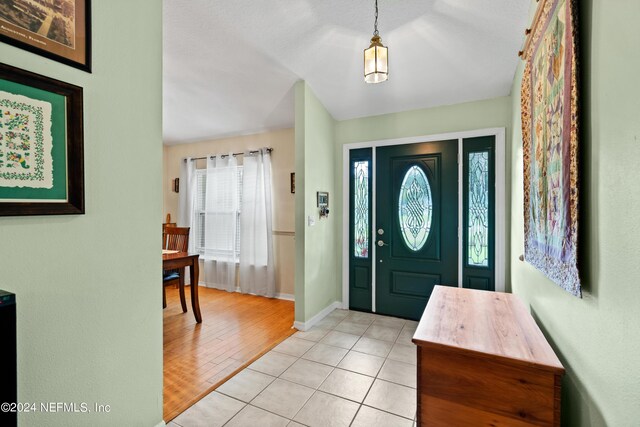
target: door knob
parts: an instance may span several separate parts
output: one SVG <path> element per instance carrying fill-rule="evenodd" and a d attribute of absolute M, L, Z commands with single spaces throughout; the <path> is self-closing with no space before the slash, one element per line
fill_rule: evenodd
<path fill-rule="evenodd" d="M 384 246 L 388 246 L 388 244 L 387 244 L 381 240 L 378 240 L 377 245 L 380 247 Z"/>

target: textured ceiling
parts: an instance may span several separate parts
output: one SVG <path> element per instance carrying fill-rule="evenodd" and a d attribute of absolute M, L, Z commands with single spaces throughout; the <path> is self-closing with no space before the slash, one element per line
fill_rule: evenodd
<path fill-rule="evenodd" d="M 379 0 L 380 14 L 379 28 L 384 44 L 389 47 L 390 75 L 388 82 L 376 85 L 365 85 L 362 74 L 362 50 L 369 45 L 373 24 L 373 0 L 164 0 L 164 143 L 175 143 L 242 134 L 294 126 L 293 84 L 299 79 L 304 79 L 333 116 L 339 120 L 470 101 L 508 95 L 518 59 L 516 54 L 521 45 L 528 16 L 529 0 Z"/>

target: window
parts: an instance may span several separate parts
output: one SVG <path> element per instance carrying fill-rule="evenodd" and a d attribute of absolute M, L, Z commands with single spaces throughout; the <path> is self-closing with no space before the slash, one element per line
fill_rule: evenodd
<path fill-rule="evenodd" d="M 368 258 L 370 225 L 369 224 L 369 160 L 359 161 L 354 163 L 353 191 L 354 203 L 353 209 L 354 249 L 354 256 L 357 258 Z"/>
<path fill-rule="evenodd" d="M 222 200 L 229 201 L 237 197 L 237 203 L 215 203 L 216 209 L 207 212 L 207 169 L 196 169 L 196 186 L 194 216 L 194 232 L 196 251 L 202 255 L 214 259 L 221 257 L 228 258 L 233 257 L 238 263 L 240 250 L 240 220 L 242 200 L 243 166 L 236 166 L 235 185 L 220 185 L 215 195 Z M 207 215 L 214 226 L 210 228 L 208 236 L 205 231 L 205 226 Z M 235 190 L 238 194 L 224 194 L 225 190 L 229 192 Z M 236 209 L 228 210 L 232 205 L 236 205 Z M 205 250 L 207 243 L 209 247 Z M 210 241 L 206 242 L 209 236 Z"/>
<path fill-rule="evenodd" d="M 408 248 L 415 252 L 419 251 L 426 243 L 431 230 L 433 209 L 433 204 L 431 188 L 427 177 L 422 169 L 414 165 L 406 173 L 402 182 L 399 194 L 398 211 L 398 219 L 404 241 Z"/>
<path fill-rule="evenodd" d="M 468 266 L 489 267 L 489 154 L 487 150 L 483 152 L 470 152 L 468 160 L 468 192 L 467 215 L 468 239 L 467 262 Z"/>

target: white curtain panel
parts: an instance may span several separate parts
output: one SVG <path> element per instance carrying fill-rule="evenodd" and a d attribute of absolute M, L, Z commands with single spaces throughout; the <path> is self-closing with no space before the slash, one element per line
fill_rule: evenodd
<path fill-rule="evenodd" d="M 196 187 L 195 162 L 190 158 L 186 158 L 182 160 L 180 172 L 180 184 L 179 201 L 177 222 L 177 226 L 182 227 L 190 227 L 189 244 L 188 251 L 192 253 L 195 252 L 195 245 L 194 228 L 192 224 L 194 209 Z"/>
<path fill-rule="evenodd" d="M 205 249 L 203 254 L 205 282 L 218 289 L 235 292 L 236 288 L 237 239 L 236 232 L 239 206 L 238 171 L 236 158 L 230 154 L 224 157 L 208 158 L 206 174 L 206 196 L 204 228 Z"/>
<path fill-rule="evenodd" d="M 257 153 L 245 153 L 243 168 L 243 184 L 241 214 L 240 271 L 240 287 L 242 292 L 271 297 L 275 297 L 275 275 L 272 230 L 272 191 L 271 162 L 270 153 L 264 148 Z"/>

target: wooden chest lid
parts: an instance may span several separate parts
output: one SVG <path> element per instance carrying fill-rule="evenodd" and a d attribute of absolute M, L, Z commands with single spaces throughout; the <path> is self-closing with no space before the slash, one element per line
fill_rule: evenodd
<path fill-rule="evenodd" d="M 540 369 L 563 373 L 564 368 L 523 303 L 513 294 L 483 291 L 442 286 L 436 285 L 412 341 L 422 347 L 441 346 L 454 348 L 458 351 L 469 352 L 479 355 L 502 358 L 522 364 L 533 365 Z"/>

